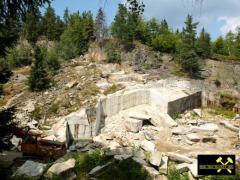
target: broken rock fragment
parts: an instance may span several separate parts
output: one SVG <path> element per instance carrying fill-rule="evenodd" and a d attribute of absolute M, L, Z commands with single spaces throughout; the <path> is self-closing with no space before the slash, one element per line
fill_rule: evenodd
<path fill-rule="evenodd" d="M 141 120 L 137 120 L 132 118 L 129 118 L 125 120 L 125 126 L 126 130 L 132 132 L 136 133 L 140 131 L 142 127 L 143 122 Z"/>

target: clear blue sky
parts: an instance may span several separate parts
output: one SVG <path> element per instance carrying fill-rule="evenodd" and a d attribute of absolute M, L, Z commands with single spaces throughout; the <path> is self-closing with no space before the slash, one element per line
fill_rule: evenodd
<path fill-rule="evenodd" d="M 171 27 L 176 28 L 182 29 L 187 14 L 191 14 L 196 21 L 200 22 L 199 29 L 204 26 L 206 30 L 210 33 L 213 39 L 220 35 L 223 35 L 230 30 L 234 31 L 237 26 L 240 25 L 240 0 L 203 0 L 203 4 L 198 3 L 194 3 L 193 4 L 194 0 L 143 0 L 146 5 L 146 9 L 144 15 L 146 19 L 154 17 L 160 20 L 164 18 L 168 21 Z M 125 1 L 123 0 L 107 0 L 107 2 L 104 0 L 55 0 L 52 4 L 55 10 L 57 15 L 62 16 L 65 8 L 67 7 L 71 12 L 75 12 L 79 10 L 81 12 L 91 10 L 95 17 L 97 12 L 100 7 L 104 7 L 107 18 L 108 24 L 112 22 L 117 11 L 118 4 Z M 200 0 L 197 1 L 200 2 Z"/>

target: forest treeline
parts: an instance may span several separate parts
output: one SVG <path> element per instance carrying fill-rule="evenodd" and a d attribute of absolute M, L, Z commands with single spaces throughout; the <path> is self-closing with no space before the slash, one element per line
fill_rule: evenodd
<path fill-rule="evenodd" d="M 96 42 L 102 48 L 106 50 L 108 63 L 121 63 L 121 59 L 117 45 L 121 45 L 125 50 L 130 51 L 136 41 L 140 42 L 150 47 L 156 51 L 170 53 L 175 57 L 176 63 L 179 63 L 183 71 L 193 78 L 200 77 L 201 72 L 201 68 L 200 64 L 202 59 L 210 58 L 240 60 L 240 29 L 235 33 L 229 32 L 223 37 L 219 37 L 213 42 L 209 34 L 203 27 L 197 36 L 198 23 L 193 20 L 192 16 L 187 15 L 183 29 L 179 29 L 175 30 L 170 27 L 166 19 L 160 21 L 155 18 L 147 20 L 143 18 L 145 5 L 135 0 L 127 0 L 128 4 L 119 4 L 117 13 L 112 24 L 108 26 L 106 20 L 106 16 L 102 8 L 99 9 L 95 19 L 90 11 L 70 13 L 68 9 L 66 9 L 62 18 L 56 15 L 54 8 L 49 3 L 44 13 L 40 13 L 40 6 L 28 7 L 21 18 L 16 18 L 10 13 L 1 16 L 0 25 L 0 38 L 1 42 L 0 61 L 0 93 L 2 93 L 2 84 L 6 83 L 11 74 L 12 69 L 29 65 L 33 65 L 32 66 L 28 82 L 30 90 L 35 91 L 39 91 L 51 87 L 52 83 L 52 78 L 61 65 L 61 61 L 68 60 L 85 54 L 92 42 Z M 44 1 L 39 2 L 44 4 Z"/>

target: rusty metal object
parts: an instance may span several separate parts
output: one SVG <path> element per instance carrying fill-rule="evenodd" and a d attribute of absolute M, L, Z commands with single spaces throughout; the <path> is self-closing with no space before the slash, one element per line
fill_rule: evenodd
<path fill-rule="evenodd" d="M 61 143 L 56 141 L 45 140 L 41 139 L 41 135 L 28 135 L 24 140 L 21 145 L 21 150 L 23 153 L 23 155 L 33 156 L 50 157 L 56 158 L 64 155 L 65 153 L 66 155 L 66 148 L 65 143 Z"/>

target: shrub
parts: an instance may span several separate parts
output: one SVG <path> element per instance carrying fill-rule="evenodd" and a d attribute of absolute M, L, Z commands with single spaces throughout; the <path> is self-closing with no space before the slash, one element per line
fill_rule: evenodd
<path fill-rule="evenodd" d="M 153 39 L 152 44 L 153 48 L 156 50 L 163 52 L 171 53 L 175 52 L 176 49 L 177 39 L 174 34 L 173 34 L 169 32 L 170 33 L 167 33 L 160 35 Z"/>
<path fill-rule="evenodd" d="M 30 118 L 36 120 L 37 121 L 41 120 L 42 116 L 42 111 L 40 107 L 36 107 L 32 113 L 31 111 Z"/>
<path fill-rule="evenodd" d="M 116 63 L 121 64 L 121 57 L 119 53 L 115 50 L 113 49 L 109 49 L 107 52 L 107 62 L 110 63 Z"/>
<path fill-rule="evenodd" d="M 26 66 L 31 64 L 32 62 L 32 48 L 30 44 L 26 41 L 20 41 L 12 48 L 8 48 L 7 51 L 6 59 L 10 68 L 13 68 Z"/>
<path fill-rule="evenodd" d="M 123 85 L 118 84 L 120 85 L 113 84 L 113 85 L 107 88 L 103 93 L 105 95 L 112 94 L 124 88 Z"/>
<path fill-rule="evenodd" d="M 7 64 L 5 60 L 1 58 L 0 59 L 0 83 L 6 83 L 8 81 L 12 74 L 11 70 L 9 69 Z"/>

